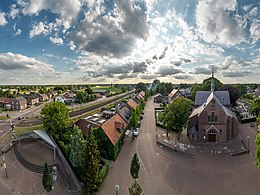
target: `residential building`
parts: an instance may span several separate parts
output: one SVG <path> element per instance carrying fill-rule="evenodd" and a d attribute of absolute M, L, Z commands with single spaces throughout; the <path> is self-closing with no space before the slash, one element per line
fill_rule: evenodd
<path fill-rule="evenodd" d="M 161 94 L 157 94 L 154 98 L 154 102 L 157 103 L 162 103 L 164 98 L 163 97 Z"/>
<path fill-rule="evenodd" d="M 0 98 L 0 107 L 5 108 L 11 110 L 23 110 L 27 108 L 27 100 L 23 97 L 18 97 L 16 98 Z"/>
<path fill-rule="evenodd" d="M 30 105 L 34 105 L 38 103 L 39 103 L 39 97 L 35 96 L 29 96 L 25 97 L 27 100 L 27 104 Z"/>
<path fill-rule="evenodd" d="M 49 96 L 45 94 L 40 94 L 36 93 L 35 96 L 36 94 L 38 98 L 39 96 L 39 101 L 41 102 L 48 101 L 49 100 Z"/>
<path fill-rule="evenodd" d="M 129 99 L 127 103 L 127 104 L 131 109 L 135 109 L 138 105 L 133 99 Z"/>
<path fill-rule="evenodd" d="M 110 91 L 108 90 L 97 89 L 93 90 L 94 93 L 98 93 L 103 96 L 109 95 L 110 93 Z"/>
<path fill-rule="evenodd" d="M 184 97 L 183 93 L 178 89 L 173 89 L 172 91 L 168 96 L 168 103 L 169 103 L 174 99 L 178 97 Z"/>

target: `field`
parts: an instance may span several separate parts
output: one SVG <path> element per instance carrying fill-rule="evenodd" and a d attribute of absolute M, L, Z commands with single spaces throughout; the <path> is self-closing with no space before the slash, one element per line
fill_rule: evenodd
<path fill-rule="evenodd" d="M 113 93 L 121 93 L 122 91 L 122 90 L 118 88 L 112 87 L 110 85 L 108 86 L 99 86 L 91 87 L 92 90 L 108 90 Z"/>

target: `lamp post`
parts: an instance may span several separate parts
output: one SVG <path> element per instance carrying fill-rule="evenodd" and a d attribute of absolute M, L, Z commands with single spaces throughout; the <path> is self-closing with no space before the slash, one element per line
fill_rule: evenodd
<path fill-rule="evenodd" d="M 116 192 L 116 195 L 118 195 L 119 189 L 120 191 L 120 187 L 117 183 L 114 188 Z"/>
<path fill-rule="evenodd" d="M 7 179 L 8 177 L 6 166 L 6 163 L 4 162 L 3 166 L 5 171 L 6 177 Z"/>
<path fill-rule="evenodd" d="M 247 136 L 247 150 L 249 154 L 250 150 L 249 143 L 249 138 L 251 137 Z"/>

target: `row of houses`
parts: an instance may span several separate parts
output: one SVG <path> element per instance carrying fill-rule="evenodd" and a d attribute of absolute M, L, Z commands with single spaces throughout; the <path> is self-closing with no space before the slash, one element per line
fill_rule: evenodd
<path fill-rule="evenodd" d="M 51 98 L 52 98 L 52 94 L 42 94 L 35 93 L 31 94 L 19 94 L 19 97 L 15 98 L 6 98 L 0 97 L 0 108 L 4 108 L 8 110 L 22 110 L 26 109 L 26 108 L 37 104 L 38 103 L 42 102 L 47 101 Z"/>
<path fill-rule="evenodd" d="M 79 120 L 74 124 L 80 128 L 84 136 L 87 137 L 89 132 L 92 128 L 96 128 L 95 135 L 96 139 L 99 140 L 98 143 L 101 154 L 101 156 L 107 159 L 115 159 L 123 143 L 124 134 L 133 110 L 139 105 L 141 100 L 144 99 L 144 92 L 140 92 L 140 93 L 136 95 L 131 99 L 126 102 L 122 102 L 118 104 L 113 108 L 109 109 L 102 109 L 100 113 L 95 114 Z"/>
<path fill-rule="evenodd" d="M 160 94 L 157 94 L 154 99 L 154 102 L 159 103 L 165 102 L 166 103 L 171 103 L 169 102 L 173 101 L 173 99 L 180 97 L 187 97 L 184 92 L 179 89 L 174 89 L 171 91 L 172 92 L 167 95 L 169 96 L 164 96 Z"/>

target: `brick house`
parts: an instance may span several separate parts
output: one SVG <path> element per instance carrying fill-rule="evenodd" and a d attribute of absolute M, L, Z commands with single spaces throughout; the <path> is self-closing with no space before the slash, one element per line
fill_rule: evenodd
<path fill-rule="evenodd" d="M 28 96 L 27 98 L 26 96 L 27 102 L 27 104 L 30 105 L 34 105 L 38 103 L 39 103 L 39 97 L 35 96 Z"/>
<path fill-rule="evenodd" d="M 27 101 L 24 97 L 10 98 L 2 98 L 1 96 L 0 101 L 0 107 L 12 110 L 23 110 L 27 108 Z"/>
<path fill-rule="evenodd" d="M 168 96 L 168 103 L 169 103 L 174 99 L 178 97 L 184 97 L 183 93 L 178 89 L 173 89 L 172 91 Z"/>
<path fill-rule="evenodd" d="M 128 124 L 126 120 L 124 120 L 122 116 L 118 114 L 116 114 L 110 118 L 106 120 L 107 119 L 100 117 L 102 116 L 98 114 L 94 114 L 96 115 L 89 116 L 83 119 L 78 120 L 75 124 L 76 125 L 80 128 L 84 136 L 87 137 L 90 130 L 91 129 L 96 128 L 93 132 L 98 143 L 99 149 L 102 157 L 107 159 L 111 159 L 115 160 L 121 147 L 123 144 L 124 131 Z"/>

